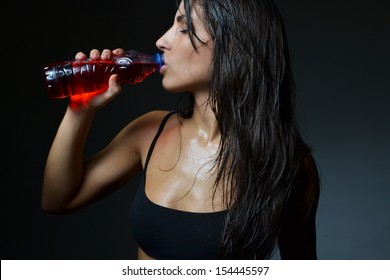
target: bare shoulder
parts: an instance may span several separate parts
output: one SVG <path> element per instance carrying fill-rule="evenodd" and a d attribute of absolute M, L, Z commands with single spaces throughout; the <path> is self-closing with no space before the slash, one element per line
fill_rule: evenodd
<path fill-rule="evenodd" d="M 122 138 L 128 139 L 132 143 L 136 143 L 134 146 L 140 155 L 142 159 L 144 159 L 152 141 L 157 132 L 160 125 L 165 116 L 169 113 L 169 111 L 159 110 L 154 110 L 146 113 L 138 117 L 128 124 L 121 132 Z"/>
<path fill-rule="evenodd" d="M 144 114 L 140 116 L 131 122 L 128 126 L 130 129 L 141 132 L 141 133 L 145 133 L 147 134 L 158 128 L 162 120 L 169 112 L 170 111 L 158 110 L 154 110 L 156 111 L 151 111 Z"/>

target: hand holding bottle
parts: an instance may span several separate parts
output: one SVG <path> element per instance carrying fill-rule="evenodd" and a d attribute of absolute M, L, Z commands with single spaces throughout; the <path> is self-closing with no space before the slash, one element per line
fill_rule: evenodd
<path fill-rule="evenodd" d="M 108 84 L 108 88 L 103 92 L 94 92 L 74 95 L 70 96 L 70 104 L 71 108 L 80 110 L 81 109 L 98 109 L 102 107 L 111 101 L 115 97 L 119 94 L 121 90 L 121 86 L 117 74 L 113 74 L 109 79 Z M 112 50 L 104 49 L 100 54 L 100 51 L 96 49 L 90 50 L 90 61 L 111 61 L 114 57 L 117 58 L 123 57 L 125 55 L 125 51 L 119 48 Z M 78 52 L 75 57 L 75 61 L 83 61 L 87 59 L 87 57 L 83 52 Z"/>

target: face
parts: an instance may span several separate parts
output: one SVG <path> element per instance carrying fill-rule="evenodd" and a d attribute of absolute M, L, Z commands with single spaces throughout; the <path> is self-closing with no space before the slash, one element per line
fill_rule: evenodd
<path fill-rule="evenodd" d="M 163 52 L 166 65 L 163 66 L 160 71 L 164 77 L 162 82 L 165 89 L 172 92 L 190 92 L 194 94 L 201 92 L 208 94 L 211 71 L 212 42 L 209 35 L 202 21 L 198 14 L 202 12 L 198 7 L 193 7 L 191 17 L 196 34 L 202 41 L 207 43 L 203 44 L 195 38 L 195 48 L 191 43 L 189 35 L 187 31 L 185 11 L 182 1 L 175 16 L 173 25 L 156 43 L 157 47 Z M 196 8 L 199 10 L 195 11 Z"/>

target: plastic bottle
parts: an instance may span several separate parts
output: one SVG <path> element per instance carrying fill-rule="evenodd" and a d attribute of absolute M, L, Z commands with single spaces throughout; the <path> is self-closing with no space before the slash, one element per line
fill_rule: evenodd
<path fill-rule="evenodd" d="M 127 50 L 125 56 L 119 58 L 115 58 L 111 60 L 77 60 L 54 63 L 44 66 L 45 84 L 49 97 L 54 98 L 64 98 L 76 95 L 88 93 L 99 93 L 105 91 L 108 87 L 108 83 L 109 77 L 113 74 L 118 74 L 120 83 L 132 84 L 136 84 L 141 82 L 152 73 L 158 70 L 164 63 L 162 54 L 149 55 L 133 50 Z"/>

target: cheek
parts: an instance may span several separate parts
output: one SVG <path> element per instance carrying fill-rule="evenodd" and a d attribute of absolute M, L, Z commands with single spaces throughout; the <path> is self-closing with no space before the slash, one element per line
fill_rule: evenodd
<path fill-rule="evenodd" d="M 174 92 L 193 91 L 200 88 L 208 87 L 211 77 L 211 53 L 210 49 L 200 49 L 198 54 L 193 48 L 185 52 L 181 52 L 181 56 L 176 55 L 174 56 L 177 60 L 172 61 L 168 67 L 162 82 L 163 86 L 167 91 Z"/>
<path fill-rule="evenodd" d="M 186 67 L 180 67 L 173 69 L 169 69 L 163 79 L 162 82 L 164 89 L 170 92 L 194 92 L 198 89 L 208 87 L 211 75 L 211 71 L 203 65 L 194 63 L 190 66 Z"/>
<path fill-rule="evenodd" d="M 194 56 L 190 61 L 191 61 L 191 67 L 189 68 L 190 72 L 189 74 L 193 76 L 194 78 L 197 77 L 197 78 L 202 80 L 202 81 L 206 80 L 209 81 L 211 77 L 211 56 L 209 52 L 210 51 L 206 51 L 195 55 Z"/>
<path fill-rule="evenodd" d="M 183 78 L 193 83 L 198 83 L 202 84 L 209 83 L 211 76 L 210 59 L 206 56 L 200 55 L 196 53 L 190 57 L 189 58 L 186 62 L 186 65 L 182 68 L 182 72 Z"/>

